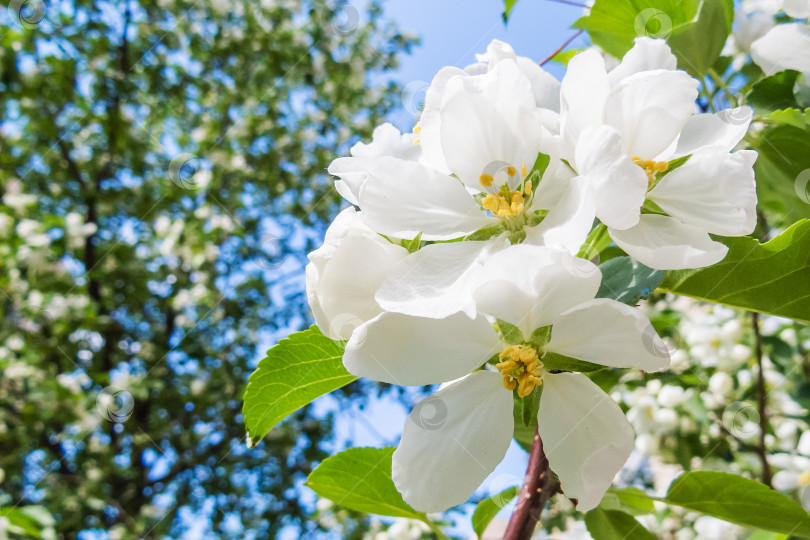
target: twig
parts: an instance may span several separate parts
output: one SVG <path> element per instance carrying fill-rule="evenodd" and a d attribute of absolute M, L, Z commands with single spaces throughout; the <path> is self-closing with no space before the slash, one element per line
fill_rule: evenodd
<path fill-rule="evenodd" d="M 558 54 L 568 45 L 575 39 L 585 31 L 580 29 L 566 40 L 562 45 L 546 58 L 539 63 L 540 67 L 544 65 L 551 60 Z"/>
<path fill-rule="evenodd" d="M 758 370 L 757 391 L 759 422 L 760 431 L 759 436 L 759 444 L 757 450 L 762 466 L 763 483 L 771 487 L 771 473 L 770 466 L 767 459 L 767 449 L 765 440 L 769 424 L 766 408 L 766 393 L 763 363 L 762 342 L 759 325 L 759 314 L 755 312 L 752 315 L 752 326 L 754 331 L 756 342 L 755 347 Z"/>
<path fill-rule="evenodd" d="M 515 509 L 511 517 L 504 535 L 504 540 L 526 540 L 531 537 L 540 518 L 543 509 L 550 498 L 556 493 L 560 492 L 559 484 L 555 481 L 548 464 L 548 460 L 543 451 L 543 445 L 538 433 L 536 432 L 532 443 L 529 462 L 526 475 L 518 497 Z"/>

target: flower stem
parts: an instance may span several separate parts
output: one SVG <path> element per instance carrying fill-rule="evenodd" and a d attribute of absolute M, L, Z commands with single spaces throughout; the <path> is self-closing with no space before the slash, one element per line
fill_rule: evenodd
<path fill-rule="evenodd" d="M 761 462 L 762 470 L 762 482 L 771 487 L 772 476 L 769 463 L 767 457 L 768 452 L 765 439 L 769 428 L 769 420 L 767 412 L 766 393 L 767 395 L 763 366 L 763 361 L 762 340 L 759 325 L 759 314 L 753 311 L 752 316 L 752 325 L 756 339 L 755 348 L 758 371 L 757 384 L 757 399 L 759 419 L 759 443 L 757 451 Z"/>
<path fill-rule="evenodd" d="M 424 519 L 423 521 L 430 529 L 436 536 L 440 540 L 450 540 L 450 538 L 443 533 L 440 527 L 429 519 Z"/>
<path fill-rule="evenodd" d="M 538 433 L 536 431 L 531 448 L 529 462 L 523 485 L 518 496 L 515 510 L 511 517 L 504 535 L 504 540 L 527 540 L 532 536 L 545 505 L 554 494 L 560 492 L 560 488 L 549 467 L 548 460 L 543 451 L 543 445 Z"/>

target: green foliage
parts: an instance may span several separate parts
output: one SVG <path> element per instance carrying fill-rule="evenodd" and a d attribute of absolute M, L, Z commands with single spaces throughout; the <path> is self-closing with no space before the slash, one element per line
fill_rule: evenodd
<path fill-rule="evenodd" d="M 504 10 L 502 15 L 504 23 L 507 22 L 513 8 L 517 1 L 518 0 L 504 0 Z"/>
<path fill-rule="evenodd" d="M 499 493 L 480 502 L 477 506 L 472 517 L 472 526 L 475 533 L 481 538 L 489 524 L 496 515 L 518 495 L 520 487 L 511 487 Z"/>
<path fill-rule="evenodd" d="M 339 201 L 324 170 L 333 158 L 372 130 L 400 99 L 389 72 L 413 40 L 387 21 L 374 1 L 367 8 L 318 0 L 284 2 L 163 0 L 116 2 L 79 0 L 62 5 L 36 3 L 47 10 L 41 23 L 23 26 L 10 11 L 0 24 L 0 369 L 0 500 L 49 508 L 57 537 L 75 538 L 88 528 L 107 532 L 113 538 L 180 537 L 189 523 L 181 515 L 206 515 L 205 537 L 244 538 L 225 522 L 234 520 L 258 537 L 274 537 L 281 528 L 301 529 L 310 511 L 289 494 L 325 455 L 318 442 L 332 433 L 329 421 L 299 410 L 256 449 L 245 449 L 241 397 L 264 343 L 307 325 L 308 311 L 298 276 Z"/>
<path fill-rule="evenodd" d="M 599 266 L 603 277 L 596 298 L 610 298 L 629 305 L 635 305 L 641 298 L 647 298 L 664 279 L 666 272 L 649 268 L 630 257 L 624 256 L 612 258 Z"/>
<path fill-rule="evenodd" d="M 342 345 L 324 336 L 315 325 L 310 329 L 290 335 L 268 351 L 251 376 L 245 393 L 243 410 L 249 445 L 255 445 L 279 422 L 300 408 L 310 403 L 317 398 L 344 386 L 358 379 L 345 370 L 342 363 L 343 349 Z"/>
<path fill-rule="evenodd" d="M 595 540 L 654 540 L 655 536 L 642 526 L 633 516 L 618 510 L 607 510 L 601 507 L 598 507 L 588 512 L 585 516 L 585 521 L 588 531 Z"/>
<path fill-rule="evenodd" d="M 733 19 L 733 0 L 596 0 L 588 15 L 578 20 L 574 26 L 587 30 L 594 43 L 618 59 L 631 49 L 635 37 L 646 36 L 666 39 L 678 59 L 679 67 L 701 78 L 717 59 L 730 32 Z"/>
<path fill-rule="evenodd" d="M 625 488 L 623 489 L 610 489 L 605 495 L 600 503 L 600 507 L 606 510 L 618 510 L 633 515 L 643 515 L 655 512 L 654 502 L 642 491 L 636 488 Z"/>
<path fill-rule="evenodd" d="M 746 104 L 751 105 L 759 113 L 769 113 L 777 110 L 789 108 L 797 106 L 794 89 L 799 72 L 791 70 L 786 70 L 764 78 L 755 83 L 745 97 Z"/>
<path fill-rule="evenodd" d="M 775 215 L 781 223 L 790 223 L 802 218 L 810 218 L 810 128 L 807 124 L 807 116 L 798 110 L 788 109 L 773 112 L 769 117 L 771 121 L 765 129 L 750 138 L 751 146 L 758 151 L 759 155 L 755 165 L 759 203 L 760 207 Z"/>
<path fill-rule="evenodd" d="M 810 278 L 810 220 L 801 220 L 775 238 L 763 244 L 750 237 L 730 238 L 723 239 L 730 251 L 722 262 L 707 268 L 692 270 L 670 271 L 660 286 L 663 290 L 717 303 L 804 321 L 810 320 Z"/>
<path fill-rule="evenodd" d="M 425 514 L 414 510 L 403 500 L 401 495 L 396 489 L 391 478 L 392 457 L 395 447 L 379 448 L 350 448 L 326 459 L 308 476 L 307 485 L 320 496 L 330 500 L 339 506 L 361 512 L 386 516 L 409 518 L 426 521 Z"/>
<path fill-rule="evenodd" d="M 696 471 L 683 474 L 672 483 L 663 502 L 674 504 L 744 526 L 782 533 L 810 539 L 810 514 L 797 503 L 788 497 L 758 482 L 728 473 L 712 471 Z"/>

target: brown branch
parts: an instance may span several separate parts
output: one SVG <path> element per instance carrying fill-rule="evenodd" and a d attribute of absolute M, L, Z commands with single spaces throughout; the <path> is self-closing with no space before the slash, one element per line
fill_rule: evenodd
<path fill-rule="evenodd" d="M 539 65 L 542 66 L 549 62 L 567 46 L 575 39 L 585 31 L 580 29 L 571 36 L 559 47 L 556 50 L 543 60 L 539 62 Z"/>
<path fill-rule="evenodd" d="M 529 462 L 523 485 L 519 493 L 515 509 L 511 517 L 504 535 L 504 540 L 527 540 L 532 536 L 545 505 L 554 494 L 560 492 L 559 484 L 555 480 L 549 467 L 548 460 L 543 451 L 543 445 L 538 433 L 536 432 L 532 443 Z"/>
<path fill-rule="evenodd" d="M 760 432 L 757 453 L 760 459 L 762 467 L 762 480 L 764 484 L 771 486 L 771 473 L 770 466 L 767 459 L 767 449 L 765 440 L 769 425 L 769 421 L 766 408 L 766 391 L 763 364 L 762 340 L 759 325 L 759 314 L 755 312 L 752 315 L 752 325 L 756 339 L 755 347 L 758 370 L 757 387 L 757 396 Z"/>

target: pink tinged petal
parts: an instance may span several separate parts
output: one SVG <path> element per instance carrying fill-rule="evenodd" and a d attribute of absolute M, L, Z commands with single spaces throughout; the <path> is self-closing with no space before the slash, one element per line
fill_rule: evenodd
<path fill-rule="evenodd" d="M 455 314 L 443 319 L 422 318 L 387 312 L 383 312 L 355 330 L 345 348 L 343 363 L 347 370 L 354 375 L 392 384 L 419 386 L 449 381 L 465 375 L 479 367 L 502 348 L 496 332 L 483 316 L 472 320 L 463 314 Z"/>
<path fill-rule="evenodd" d="M 525 229 L 527 234 L 526 242 L 532 244 L 567 250 L 573 255 L 577 254 L 590 231 L 595 217 L 595 206 L 585 178 L 578 177 L 570 180 L 565 180 L 566 188 L 561 198 L 551 209 L 543 221 L 537 226 Z"/>
<path fill-rule="evenodd" d="M 665 40 L 644 36 L 635 38 L 634 46 L 624 57 L 619 65 L 611 71 L 608 75 L 611 86 L 616 86 L 622 79 L 639 72 L 655 70 L 676 70 L 677 60 Z"/>
<path fill-rule="evenodd" d="M 756 209 L 757 199 L 755 177 L 753 166 L 758 154 L 754 151 L 743 150 L 730 154 L 721 148 L 709 147 L 698 151 L 683 165 L 665 176 L 647 196 L 669 214 L 687 224 L 698 227 L 707 232 L 725 236 L 740 236 L 750 234 L 756 226 Z"/>
<path fill-rule="evenodd" d="M 351 149 L 351 156 L 356 157 L 378 157 L 387 156 L 407 160 L 417 161 L 421 156 L 421 146 L 413 144 L 417 136 L 412 133 L 403 134 L 390 123 L 384 123 L 374 129 L 371 143 L 358 142 Z"/>
<path fill-rule="evenodd" d="M 580 303 L 592 299 L 598 290 L 602 275 L 597 267 L 588 261 L 574 257 L 566 251 L 524 244 L 518 244 L 493 254 L 485 264 L 474 296 L 480 313 L 489 314 L 519 327 L 527 338 L 535 329 L 551 324 L 559 314 Z"/>
<path fill-rule="evenodd" d="M 644 171 L 623 151 L 621 138 L 619 132 L 610 126 L 602 125 L 584 130 L 577 145 L 576 160 L 578 173 L 587 180 L 595 205 L 596 216 L 608 226 L 620 229 L 626 229 L 638 224 L 641 207 L 644 201 L 648 185 L 648 179 Z"/>
<path fill-rule="evenodd" d="M 728 152 L 732 150 L 746 134 L 753 115 L 753 108 L 746 106 L 724 110 L 717 113 L 707 113 L 694 115 L 689 118 L 680 134 L 674 156 L 678 157 L 692 154 L 704 147 L 711 146 Z"/>
<path fill-rule="evenodd" d="M 788 69 L 800 71 L 806 75 L 810 74 L 810 25 L 802 23 L 779 24 L 751 45 L 751 56 L 755 63 L 761 67 L 766 74 L 770 75 Z"/>
<path fill-rule="evenodd" d="M 463 312 L 471 318 L 476 316 L 475 304 L 472 295 L 476 277 L 490 252 L 502 248 L 502 243 L 495 240 L 487 242 L 478 242 L 470 241 L 434 244 L 424 247 L 398 263 L 388 274 L 387 278 L 376 294 L 376 298 L 381 307 L 386 310 L 416 316 L 436 318 L 443 318 L 458 312 Z"/>
<path fill-rule="evenodd" d="M 405 501 L 418 511 L 429 512 L 440 512 L 466 501 L 503 459 L 510 444 L 514 425 L 512 413 L 512 393 L 503 388 L 501 375 L 491 372 L 479 371 L 437 392 L 416 406 L 407 419 L 399 446 L 393 455 L 392 479 Z"/>
<path fill-rule="evenodd" d="M 658 335 L 645 315 L 638 309 L 610 299 L 594 299 L 579 305 L 567 311 L 556 318 L 552 327 L 552 338 L 545 348 L 549 351 L 592 363 L 621 368 L 636 368 L 651 372 L 667 368 L 669 364 L 669 353 L 665 344 Z"/>
<path fill-rule="evenodd" d="M 628 254 L 651 268 L 666 270 L 673 270 L 705 267 L 721 261 L 729 249 L 720 242 L 714 242 L 703 229 L 686 224 L 673 217 L 651 214 L 643 214 L 639 224 L 630 229 L 624 230 L 609 229 L 610 234 L 615 243 Z"/>
<path fill-rule="evenodd" d="M 657 70 L 637 73 L 620 81 L 608 97 L 605 111 L 606 121 L 620 132 L 624 150 L 632 157 L 640 157 L 646 159 L 655 158 L 673 143 L 690 116 L 694 113 L 698 82 L 683 71 Z"/>
<path fill-rule="evenodd" d="M 577 142 L 581 133 L 585 128 L 603 123 L 604 119 L 605 104 L 610 88 L 604 61 L 599 53 L 594 50 L 589 50 L 575 56 L 569 63 L 566 74 L 561 83 L 561 101 L 560 112 L 562 148 L 562 156 L 569 160 L 573 159 Z"/>
<path fill-rule="evenodd" d="M 306 280 L 307 298 L 317 324 L 323 333 L 333 339 L 348 339 L 355 328 L 380 313 L 381 309 L 374 298 L 377 288 L 382 284 L 391 268 L 408 254 L 404 248 L 390 243 L 363 224 L 360 216 L 352 207 L 340 212 L 327 231 L 324 244 L 309 255 L 310 263 L 306 269 Z M 364 260 L 363 266 L 355 264 L 359 257 Z"/>
<path fill-rule="evenodd" d="M 548 374 L 544 379 L 543 389 L 538 414 L 538 429 L 550 467 L 559 478 L 565 497 L 578 500 L 577 510 L 584 512 L 596 507 L 611 484 L 616 474 L 626 462 L 634 446 L 634 434 L 632 428 L 617 404 L 586 376 L 578 373 Z"/>
<path fill-rule="evenodd" d="M 354 183 L 358 175 L 364 177 L 355 193 L 365 221 L 371 228 L 380 233 L 399 238 L 411 239 L 422 231 L 424 240 L 443 240 L 456 238 L 473 232 L 494 222 L 495 218 L 488 217 L 458 180 L 415 162 L 388 157 L 374 158 L 342 158 L 332 163 L 328 171 L 344 179 L 351 178 Z"/>

